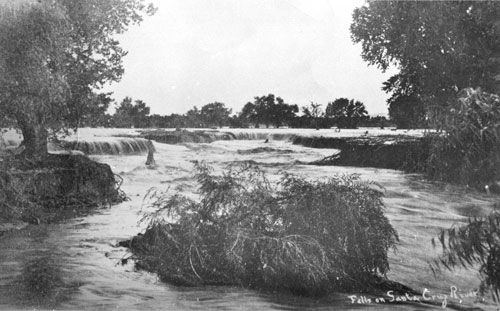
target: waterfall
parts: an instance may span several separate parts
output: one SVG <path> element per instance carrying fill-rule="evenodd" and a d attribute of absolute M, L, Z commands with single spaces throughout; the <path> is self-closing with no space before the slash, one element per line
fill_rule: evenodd
<path fill-rule="evenodd" d="M 103 139 L 101 138 L 94 140 L 86 140 L 64 141 L 59 144 L 59 146 L 51 145 L 50 147 L 51 151 L 66 150 L 76 150 L 88 155 L 117 155 L 134 154 L 147 153 L 151 148 L 154 152 L 155 150 L 154 146 L 151 141 L 143 138 L 130 138 L 111 137 Z"/>
<path fill-rule="evenodd" d="M 233 134 L 236 138 L 234 139 L 243 140 L 265 140 L 267 139 L 284 141 L 287 140 L 291 140 L 296 135 L 289 133 L 282 133 L 262 132 L 241 132 Z"/>
<path fill-rule="evenodd" d="M 239 131 L 237 130 L 233 132 L 226 131 L 206 130 L 199 130 L 189 131 L 185 130 L 179 131 L 154 130 L 150 131 L 144 131 L 141 135 L 143 138 L 161 143 L 171 144 L 188 143 L 210 143 L 221 140 L 264 140 L 268 139 L 275 140 L 290 140 L 296 135 L 288 133 L 281 133 L 245 131 Z"/>

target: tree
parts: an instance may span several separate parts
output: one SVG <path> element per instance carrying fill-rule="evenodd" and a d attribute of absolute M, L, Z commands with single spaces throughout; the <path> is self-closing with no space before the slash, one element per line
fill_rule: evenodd
<path fill-rule="evenodd" d="M 217 126 L 221 127 L 228 123 L 229 117 L 231 113 L 231 109 L 225 107 L 225 104 L 219 102 L 215 102 L 202 106 L 200 114 L 201 119 L 205 122 L 206 125 L 211 126 Z"/>
<path fill-rule="evenodd" d="M 242 109 L 239 115 L 240 120 L 245 120 L 247 124 L 254 123 L 255 127 L 259 127 L 259 122 L 257 113 L 256 108 L 254 104 L 250 102 L 248 102 Z"/>
<path fill-rule="evenodd" d="M 391 96 L 387 101 L 389 108 L 389 116 L 396 124 L 397 128 L 423 128 L 427 127 L 426 112 L 423 99 L 422 101 L 421 91 L 418 89 L 415 76 L 411 74 L 400 73 L 393 76 L 383 83 L 384 85 L 382 89 L 389 93 L 392 92 Z"/>
<path fill-rule="evenodd" d="M 345 116 L 346 114 L 347 107 L 349 104 L 349 99 L 345 98 L 339 98 L 332 102 L 329 102 L 325 110 L 325 117 L 335 119 L 341 116 Z"/>
<path fill-rule="evenodd" d="M 272 107 L 271 111 L 272 121 L 276 127 L 281 127 L 279 126 L 285 125 L 290 126 L 295 118 L 296 118 L 296 114 L 299 110 L 297 105 L 292 105 L 286 104 L 282 98 L 278 97 L 276 99 L 277 103 Z"/>
<path fill-rule="evenodd" d="M 426 116 L 425 109 L 421 100 L 416 96 L 398 96 L 396 97 L 392 97 L 388 100 L 389 106 L 389 115 L 391 119 L 396 123 L 397 128 L 403 129 L 422 128 L 426 128 Z"/>
<path fill-rule="evenodd" d="M 323 113 L 321 109 L 321 104 L 319 104 L 311 102 L 310 105 L 311 106 L 303 107 L 303 111 L 305 118 L 310 120 L 310 125 L 308 126 L 312 126 L 319 130 L 319 120 L 323 115 Z"/>
<path fill-rule="evenodd" d="M 339 128 L 357 128 L 361 122 L 368 119 L 368 114 L 365 107 L 363 103 L 359 101 L 355 101 L 354 99 L 349 100 L 346 98 L 339 98 L 334 101 L 329 103 L 326 108 L 325 115 L 327 118 L 331 118 L 334 122 Z"/>
<path fill-rule="evenodd" d="M 126 96 L 121 103 L 116 109 L 115 113 L 113 116 L 113 122 L 116 127 L 128 127 L 143 128 L 149 126 L 148 120 L 148 116 L 150 112 L 150 108 L 141 100 L 136 100 L 134 105 L 132 102 L 132 98 Z"/>
<path fill-rule="evenodd" d="M 87 106 L 100 105 L 99 101 L 92 100 L 97 96 L 94 91 L 99 89 L 107 82 L 119 80 L 123 73 L 122 58 L 126 53 L 113 38 L 115 34 L 124 32 L 129 25 L 140 23 L 143 13 L 155 13 L 152 6 L 146 7 L 143 0 L 110 0 L 106 1 L 94 0 L 40 0 L 12 7 L 0 6 L 0 113 L 16 120 L 23 133 L 26 157 L 39 157 L 47 154 L 47 137 L 59 131 L 77 127 L 84 116 L 91 111 Z"/>
<path fill-rule="evenodd" d="M 136 128 L 142 128 L 147 127 L 149 126 L 148 121 L 148 116 L 150 112 L 150 107 L 148 107 L 144 101 L 140 100 L 136 100 L 134 105 L 133 107 L 132 114 L 133 126 Z"/>
<path fill-rule="evenodd" d="M 488 92 L 497 93 L 499 89 L 498 79 L 500 72 L 500 29 L 498 22 L 500 15 L 500 5 L 495 1 L 373 1 L 354 11 L 351 32 L 353 41 L 362 44 L 362 58 L 385 71 L 392 64 L 400 70 L 399 74 L 392 77 L 386 90 L 401 94 L 391 98 L 392 105 L 404 105 L 409 102 L 403 99 L 410 97 L 415 105 L 421 101 L 428 115 L 439 121 L 439 116 L 456 100 L 457 92 L 467 87 L 479 87 Z M 413 110 L 419 114 L 421 109 Z"/>
<path fill-rule="evenodd" d="M 277 97 L 273 94 L 269 94 L 264 96 L 254 98 L 254 103 L 247 103 L 243 108 L 240 117 L 245 119 L 250 123 L 254 123 L 257 128 L 259 123 L 264 123 L 268 128 L 271 124 L 277 127 L 285 125 L 290 126 L 295 118 L 298 111 L 297 105 L 287 105 L 281 97 Z"/>
<path fill-rule="evenodd" d="M 266 95 L 268 96 L 255 97 L 254 103 L 256 118 L 257 122 L 265 124 L 267 128 L 273 123 L 273 113 L 276 97 L 272 94 Z"/>
<path fill-rule="evenodd" d="M 186 113 L 186 121 L 189 127 L 197 128 L 204 127 L 204 123 L 201 115 L 201 111 L 195 106 L 193 108 Z"/>
<path fill-rule="evenodd" d="M 110 97 L 111 93 L 104 93 L 98 94 L 92 93 L 88 100 L 93 102 L 86 103 L 85 105 L 81 105 L 80 110 L 84 113 L 82 113 L 78 127 L 83 126 L 92 127 L 105 126 L 109 126 L 110 116 L 106 112 L 113 101 L 114 100 Z"/>

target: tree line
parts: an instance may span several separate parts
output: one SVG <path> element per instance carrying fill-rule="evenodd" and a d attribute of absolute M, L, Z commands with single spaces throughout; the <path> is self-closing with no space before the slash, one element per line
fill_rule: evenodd
<path fill-rule="evenodd" d="M 199 109 L 195 108 L 182 115 L 173 114 L 168 116 L 150 115 L 147 105 L 130 101 L 120 106 L 112 117 L 105 113 L 112 101 L 109 94 L 99 93 L 103 85 L 120 79 L 124 71 L 122 59 L 127 53 L 113 36 L 125 32 L 130 25 L 140 23 L 145 15 L 153 14 L 155 9 L 143 0 L 113 0 L 105 1 L 54 0 L 29 2 L 0 7 L 0 116 L 7 118 L 22 130 L 27 156 L 47 154 L 46 139 L 62 131 L 81 126 L 166 126 L 171 127 L 256 126 L 327 127 L 333 125 L 341 127 L 354 127 L 377 121 L 364 115 L 351 117 L 349 110 L 356 110 L 356 101 L 348 104 L 340 114 L 332 101 L 323 110 L 320 104 L 312 103 L 300 111 L 277 97 L 268 95 L 259 97 L 244 106 L 241 112 L 231 115 L 222 103 L 212 103 Z M 403 1 L 372 1 L 354 11 L 351 35 L 354 42 L 361 44 L 363 60 L 384 70 L 393 65 L 400 70 L 381 86 L 391 96 L 388 101 L 390 119 L 402 128 L 433 127 L 440 129 L 447 121 L 450 110 L 461 89 L 472 87 L 494 94 L 499 93 L 500 60 L 500 29 L 497 22 L 500 15 L 500 5 L 494 1 L 435 1 L 425 2 Z"/>
<path fill-rule="evenodd" d="M 110 97 L 102 96 L 101 109 L 94 111 L 93 117 L 88 117 L 82 121 L 82 126 L 99 127 L 97 126 L 127 128 L 131 127 L 138 128 L 200 128 L 231 127 L 237 128 L 260 127 L 326 128 L 334 127 L 343 128 L 356 128 L 360 126 L 372 126 L 385 127 L 393 124 L 383 116 L 370 117 L 363 103 L 354 99 L 340 98 L 328 103 L 324 110 L 321 104 L 312 102 L 301 109 L 296 105 L 288 104 L 281 98 L 271 94 L 259 97 L 255 97 L 253 102 L 246 103 L 240 111 L 235 113 L 223 103 L 219 102 L 208 103 L 200 108 L 195 106 L 184 114 L 172 114 L 168 115 L 150 114 L 150 109 L 144 101 L 126 97 L 116 108 L 114 114 L 106 114 L 105 111 L 112 101 Z"/>

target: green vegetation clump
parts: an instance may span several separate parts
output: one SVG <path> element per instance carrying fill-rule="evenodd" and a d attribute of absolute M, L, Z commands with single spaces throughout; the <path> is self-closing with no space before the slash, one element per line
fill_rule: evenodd
<path fill-rule="evenodd" d="M 297 294 L 318 295 L 334 290 L 359 290 L 368 288 L 390 269 L 386 254 L 399 238 L 383 212 L 382 193 L 371 184 L 360 182 L 355 175 L 336 176 L 324 181 L 311 181 L 285 174 L 276 185 L 270 182 L 259 168 L 248 164 L 229 167 L 221 176 L 213 174 L 211 168 L 198 162 L 195 166 L 195 175 L 199 185 L 200 200 L 196 201 L 178 194 L 171 195 L 153 190 L 148 195 L 155 212 L 147 215 L 148 226 L 144 234 L 139 234 L 126 244 L 133 250 L 138 267 L 157 273 L 163 281 L 182 285 L 233 284 L 248 287 L 290 291 Z"/>
<path fill-rule="evenodd" d="M 430 152 L 426 167 L 427 174 L 434 179 L 454 182 L 478 188 L 482 188 L 487 184 L 500 180 L 500 98 L 496 95 L 469 88 L 461 92 L 458 99 L 450 104 L 450 109 L 442 119 L 442 126 L 444 133 L 431 135 Z"/>

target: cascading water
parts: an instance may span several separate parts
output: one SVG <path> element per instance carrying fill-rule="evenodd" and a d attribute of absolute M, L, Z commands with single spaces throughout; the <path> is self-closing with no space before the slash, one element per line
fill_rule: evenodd
<path fill-rule="evenodd" d="M 108 138 L 99 138 L 92 140 L 64 141 L 62 142 L 60 147 L 51 146 L 52 152 L 62 148 L 68 150 L 76 150 L 88 155 L 118 155 L 135 154 L 146 153 L 150 150 L 155 151 L 154 146 L 151 141 L 143 138 L 125 138 L 112 137 Z"/>

